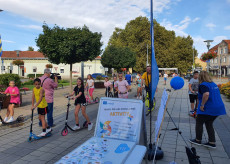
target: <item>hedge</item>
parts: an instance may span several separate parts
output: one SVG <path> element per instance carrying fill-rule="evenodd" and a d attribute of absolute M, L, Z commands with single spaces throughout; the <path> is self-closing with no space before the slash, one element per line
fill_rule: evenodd
<path fill-rule="evenodd" d="M 21 81 L 19 75 L 15 74 L 1 74 L 0 77 L 0 85 L 4 87 L 8 87 L 10 81 L 14 81 L 16 86 L 19 88 L 21 87 Z"/>
<path fill-rule="evenodd" d="M 230 98 L 230 82 L 228 82 L 223 84 L 218 88 L 220 88 L 220 92 L 225 95 L 229 98 Z"/>
<path fill-rule="evenodd" d="M 27 77 L 30 78 L 35 78 L 35 74 L 28 74 Z M 43 74 L 36 74 L 36 76 L 37 78 L 43 76 Z"/>

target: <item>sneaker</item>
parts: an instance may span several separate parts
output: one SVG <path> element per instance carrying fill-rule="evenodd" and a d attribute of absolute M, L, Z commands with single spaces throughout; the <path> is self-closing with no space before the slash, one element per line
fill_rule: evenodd
<path fill-rule="evenodd" d="M 43 132 L 38 135 L 36 136 L 41 137 L 45 137 L 47 133 L 45 132 Z"/>
<path fill-rule="evenodd" d="M 193 144 L 200 145 L 201 145 L 201 141 L 197 141 L 196 139 L 189 139 L 189 142 Z"/>
<path fill-rule="evenodd" d="M 138 95 L 136 98 L 137 99 L 139 99 Z"/>
<path fill-rule="evenodd" d="M 142 96 L 140 96 L 139 99 L 142 100 Z"/>
<path fill-rule="evenodd" d="M 209 148 L 214 148 L 215 149 L 216 148 L 216 144 L 212 144 L 208 142 L 202 145 Z"/>
<path fill-rule="evenodd" d="M 188 113 L 191 115 L 195 114 L 194 113 L 194 111 L 192 110 Z"/>
<path fill-rule="evenodd" d="M 73 128 L 73 130 L 76 130 L 80 129 L 80 126 L 75 125 Z"/>
<path fill-rule="evenodd" d="M 5 122 L 9 123 L 14 121 L 13 117 L 9 117 L 11 118 Z"/>
<path fill-rule="evenodd" d="M 8 119 L 8 117 L 5 117 L 4 121 L 5 123 Z"/>
<path fill-rule="evenodd" d="M 0 125 L 2 125 L 2 122 L 0 120 Z"/>
<path fill-rule="evenodd" d="M 88 131 L 92 130 L 93 126 L 93 123 L 89 123 L 91 124 L 88 124 Z"/>
<path fill-rule="evenodd" d="M 52 131 L 52 129 L 50 128 L 48 129 L 46 129 L 46 133 L 48 133 Z"/>

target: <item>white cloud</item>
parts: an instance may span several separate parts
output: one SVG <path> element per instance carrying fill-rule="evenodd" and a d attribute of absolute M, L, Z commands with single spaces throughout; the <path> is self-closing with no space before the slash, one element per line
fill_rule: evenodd
<path fill-rule="evenodd" d="M 87 0 L 89 1 L 81 0 L 41 0 L 40 1 L 34 0 L 0 0 L 1 8 L 12 13 L 18 14 L 39 22 L 45 21 L 49 24 L 56 24 L 65 27 L 70 27 L 87 25 L 92 31 L 97 32 L 102 32 L 103 37 L 102 41 L 106 44 L 115 27 L 124 28 L 126 23 L 132 19 L 136 18 L 138 16 L 147 16 L 145 11 L 149 11 L 150 5 L 150 1 L 136 0 L 95 0 Z M 176 3 L 181 0 L 154 0 L 154 17 L 158 13 L 162 13 L 164 10 L 169 9 L 172 5 Z M 29 28 L 38 29 L 34 25 Z"/>
<path fill-rule="evenodd" d="M 24 28 L 37 30 L 42 31 L 42 27 L 37 25 L 15 25 L 18 27 Z"/>
<path fill-rule="evenodd" d="M 229 26 L 225 26 L 224 29 L 226 30 L 230 30 L 230 24 Z M 229 1 L 230 1 L 230 0 L 229 0 Z"/>
<path fill-rule="evenodd" d="M 16 42 L 8 40 L 2 40 L 2 42 L 11 43 L 16 43 Z"/>
<path fill-rule="evenodd" d="M 195 22 L 201 19 L 198 17 L 196 17 L 196 18 L 191 21 L 193 22 Z"/>
<path fill-rule="evenodd" d="M 212 30 L 216 27 L 216 25 L 212 23 L 209 23 L 204 26 L 208 27 L 211 31 Z"/>

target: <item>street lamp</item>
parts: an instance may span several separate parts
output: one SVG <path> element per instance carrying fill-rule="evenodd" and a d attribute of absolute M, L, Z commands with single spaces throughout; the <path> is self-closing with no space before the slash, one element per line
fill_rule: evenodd
<path fill-rule="evenodd" d="M 213 40 L 205 40 L 207 41 L 203 41 L 205 42 L 208 49 L 208 52 L 211 45 L 211 42 L 213 42 Z M 207 72 L 209 72 L 210 65 L 210 61 L 207 61 Z"/>
<path fill-rule="evenodd" d="M 0 13 L 1 12 L 4 10 L 0 9 Z"/>

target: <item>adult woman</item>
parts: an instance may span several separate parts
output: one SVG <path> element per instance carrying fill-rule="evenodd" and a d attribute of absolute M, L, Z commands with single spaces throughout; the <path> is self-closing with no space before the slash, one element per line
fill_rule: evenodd
<path fill-rule="evenodd" d="M 94 86 L 94 82 L 93 78 L 91 74 L 89 74 L 88 73 L 87 78 L 86 88 L 90 90 L 88 90 L 90 97 L 90 102 L 93 102 L 94 101 L 93 96 Z"/>
<path fill-rule="evenodd" d="M 224 104 L 221 98 L 219 89 L 217 85 L 213 82 L 210 76 L 206 71 L 202 71 L 199 76 L 199 90 L 198 97 L 199 103 L 197 112 L 196 127 L 196 139 L 190 139 L 189 141 L 194 144 L 201 145 L 202 136 L 203 130 L 203 124 L 205 124 L 208 134 L 209 140 L 210 141 L 204 144 L 203 145 L 203 146 L 211 148 L 216 148 L 215 139 L 215 132 L 213 127 L 213 123 L 216 118 L 220 115 L 225 115 L 226 113 Z"/>

